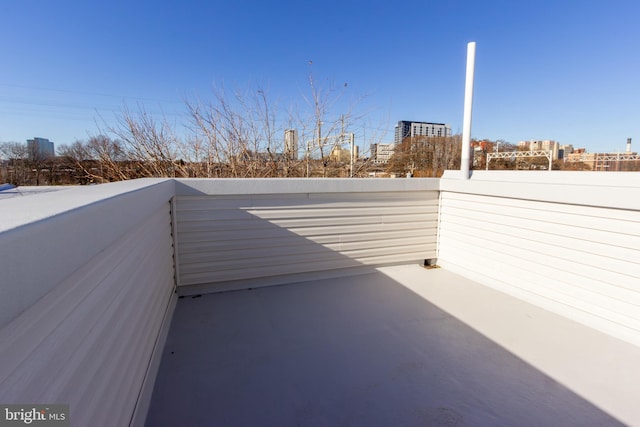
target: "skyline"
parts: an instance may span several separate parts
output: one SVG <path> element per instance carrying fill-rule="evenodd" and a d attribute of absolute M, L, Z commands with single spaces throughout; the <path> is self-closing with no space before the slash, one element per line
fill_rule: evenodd
<path fill-rule="evenodd" d="M 0 49 L 4 66 L 0 71 L 0 141 L 23 142 L 35 136 L 47 137 L 58 146 L 95 135 L 125 107 L 134 109 L 139 105 L 179 126 L 186 112 L 183 99 L 211 99 L 212 87 L 245 88 L 262 86 L 282 109 L 303 102 L 310 70 L 322 87 L 344 87 L 345 100 L 361 99 L 360 111 L 369 114 L 356 145 L 367 151 L 370 137 L 376 132 L 381 143 L 393 142 L 394 125 L 401 120 L 450 123 L 453 133 L 461 133 L 467 42 L 477 41 L 472 138 L 502 140 L 515 144 L 522 140 L 553 140 L 594 151 L 624 151 L 627 138 L 634 138 L 633 151 L 640 140 L 640 58 L 635 48 L 640 40 L 634 19 L 640 14 L 639 4 L 625 0 L 605 5 L 586 5 L 578 1 L 544 2 L 522 5 L 500 0 L 481 4 L 465 0 L 443 3 L 407 2 L 401 7 L 386 3 L 332 2 L 321 4 L 238 2 L 223 4 L 199 1 L 86 4 L 80 1 L 15 3 L 0 5 Z"/>

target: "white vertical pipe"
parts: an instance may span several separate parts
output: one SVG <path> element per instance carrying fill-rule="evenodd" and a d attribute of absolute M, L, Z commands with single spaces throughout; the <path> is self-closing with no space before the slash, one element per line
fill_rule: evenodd
<path fill-rule="evenodd" d="M 463 129 L 461 152 L 461 174 L 463 179 L 469 179 L 470 154 L 471 150 L 470 142 L 471 138 L 472 110 L 474 77 L 475 55 L 476 42 L 469 42 L 467 46 L 467 57 L 466 74 L 465 93 L 464 106 Z"/>
<path fill-rule="evenodd" d="M 354 150 L 354 133 L 350 133 L 350 154 L 351 152 L 350 159 L 350 177 L 353 178 L 354 164 L 355 151 Z"/>

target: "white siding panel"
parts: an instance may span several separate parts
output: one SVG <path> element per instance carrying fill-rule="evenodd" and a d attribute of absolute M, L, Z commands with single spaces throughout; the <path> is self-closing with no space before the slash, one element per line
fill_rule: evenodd
<path fill-rule="evenodd" d="M 635 261 L 640 250 L 640 238 L 626 232 L 620 232 L 623 228 L 613 232 L 604 230 L 588 229 L 568 224 L 555 223 L 541 218 L 530 218 L 507 216 L 494 212 L 492 213 L 480 211 L 473 212 L 469 211 L 473 206 L 469 206 L 462 209 L 448 207 L 448 215 L 456 218 L 456 223 L 469 225 L 476 228 L 489 229 L 498 232 L 503 226 L 507 234 L 518 233 L 527 236 L 530 240 L 551 243 L 558 246 L 571 249 L 578 245 L 582 251 L 598 254 L 605 257 Z M 544 227 L 539 227 L 542 220 Z"/>
<path fill-rule="evenodd" d="M 41 402 L 69 402 L 74 425 L 128 425 L 136 405 L 164 315 L 174 288 L 170 210 L 168 201 L 162 209 L 150 215 L 140 223 L 132 225 L 130 232 L 116 241 L 70 275 L 50 292 L 5 327 L 0 333 L 0 401 L 8 403 Z"/>
<path fill-rule="evenodd" d="M 567 286 L 566 282 L 550 279 L 543 275 L 539 275 L 535 272 L 523 270 L 521 265 L 509 263 L 498 257 L 491 257 L 494 253 L 489 252 L 486 257 L 475 258 L 470 260 L 463 266 L 446 262 L 447 269 L 463 271 L 469 276 L 480 282 L 497 288 L 505 292 L 590 325 L 596 328 L 609 332 L 613 335 L 637 343 L 637 332 L 640 325 L 638 316 L 634 314 L 637 309 L 637 305 L 629 304 L 589 293 L 579 286 Z M 460 243 L 459 250 L 473 250 L 474 246 Z"/>
<path fill-rule="evenodd" d="M 334 245 L 338 243 L 346 244 L 365 241 L 369 241 L 373 245 L 377 245 L 379 240 L 384 244 L 387 240 L 408 239 L 414 238 L 427 239 L 426 241 L 435 241 L 436 235 L 436 227 L 437 223 L 433 222 L 430 229 L 418 229 L 412 228 L 405 230 L 378 232 L 373 237 L 367 233 L 335 235 L 319 236 L 307 236 L 305 239 L 298 242 L 291 242 L 290 236 L 282 237 L 274 237 L 267 239 L 257 239 L 253 236 L 248 239 L 240 239 L 207 241 L 184 243 L 179 248 L 185 262 L 187 254 L 194 257 L 189 260 L 197 260 L 203 257 L 209 257 L 208 252 L 222 249 L 227 252 L 235 250 L 246 250 L 248 243 L 254 249 L 263 248 L 281 247 L 287 244 L 292 248 L 296 246 L 294 243 L 300 243 L 301 246 L 318 244 L 325 245 Z M 194 239 L 197 234 L 193 235 Z M 248 242 L 246 240 L 252 240 Z"/>
<path fill-rule="evenodd" d="M 418 232 L 430 229 L 436 231 L 437 221 L 430 221 L 416 222 L 412 221 L 402 222 L 389 222 L 377 221 L 371 224 L 366 224 L 366 220 L 363 220 L 364 224 L 305 227 L 290 229 L 272 223 L 259 221 L 248 221 L 243 224 L 223 224 L 212 222 L 211 229 L 187 233 L 177 233 L 182 248 L 183 243 L 187 249 L 191 244 L 205 242 L 236 241 L 240 239 L 268 239 L 293 237 L 294 234 L 311 240 L 318 238 L 326 238 L 341 239 L 361 235 L 369 235 L 371 239 L 378 236 L 377 232 L 402 231 L 409 232 L 413 230 Z"/>
<path fill-rule="evenodd" d="M 435 257 L 438 213 L 438 191 L 412 191 L 406 192 L 327 193 L 279 194 L 208 196 L 183 196 L 176 199 L 177 211 L 179 284 L 184 286 L 210 284 L 215 289 L 215 283 L 275 276 L 298 275 L 302 273 L 363 266 L 377 266 L 415 261 Z"/>
<path fill-rule="evenodd" d="M 310 212 L 298 211 L 296 219 L 268 218 L 260 217 L 269 223 L 254 222 L 255 216 L 247 216 L 241 220 L 228 220 L 217 218 L 191 220 L 182 214 L 180 218 L 184 225 L 180 228 L 180 233 L 193 232 L 200 233 L 209 231 L 216 232 L 236 228 L 265 229 L 274 224 L 284 229 L 317 228 L 324 230 L 328 227 L 342 226 L 347 227 L 358 225 L 375 224 L 407 224 L 425 222 L 437 222 L 437 213 L 431 213 L 392 215 L 373 215 L 369 212 L 361 212 L 360 216 L 347 216 L 343 217 L 332 215 L 326 217 L 308 216 Z M 339 219 L 339 226 L 335 223 Z M 232 215 L 233 211 L 226 214 Z"/>
<path fill-rule="evenodd" d="M 526 200 L 525 190 L 521 199 L 442 191 L 441 198 L 438 262 L 444 267 L 585 323 L 629 341 L 640 343 L 640 224 L 639 211 Z"/>
<path fill-rule="evenodd" d="M 555 262 L 553 257 L 541 254 L 534 259 L 527 256 L 531 253 L 518 247 L 492 243 L 487 243 L 481 251 L 475 250 L 476 254 L 472 260 L 476 263 L 480 261 L 485 262 L 489 259 L 498 260 L 506 267 L 514 267 L 520 272 L 516 281 L 530 281 L 535 278 L 544 282 L 540 286 L 547 286 L 551 284 L 560 292 L 565 292 L 571 295 L 579 293 L 585 296 L 590 293 L 590 298 L 604 301 L 616 299 L 625 303 L 640 306 L 640 297 L 631 285 L 638 280 L 629 280 L 628 276 L 620 274 L 617 278 L 628 286 L 619 285 L 615 280 L 604 281 L 595 274 L 595 268 L 584 271 L 581 270 L 581 266 L 569 263 Z M 451 238 L 455 238 L 458 246 L 469 245 L 477 247 L 478 243 L 487 242 L 481 237 L 471 236 L 468 231 L 451 232 Z M 640 312 L 634 314 L 640 316 Z"/>
<path fill-rule="evenodd" d="M 590 232 L 586 233 L 582 230 L 581 235 L 585 238 L 591 237 L 591 231 L 607 231 L 631 236 L 640 237 L 640 225 L 636 211 L 590 207 L 586 206 L 564 205 L 556 203 L 540 202 L 485 196 L 478 197 L 477 195 L 450 193 L 444 192 L 447 197 L 446 205 L 447 209 L 457 208 L 461 211 L 468 211 L 474 217 L 480 213 L 498 214 L 502 217 L 517 219 L 528 219 L 534 221 L 584 229 Z M 454 194 L 457 197 L 450 197 Z"/>

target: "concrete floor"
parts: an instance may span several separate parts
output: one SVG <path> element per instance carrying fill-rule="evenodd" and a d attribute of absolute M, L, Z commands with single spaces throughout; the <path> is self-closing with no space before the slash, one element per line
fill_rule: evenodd
<path fill-rule="evenodd" d="M 179 300 L 170 328 L 146 423 L 150 426 L 527 426 L 640 425 L 640 407 L 635 404 L 640 393 L 640 349 L 440 269 L 425 270 L 417 266 L 388 267 L 355 276 L 183 298 Z"/>

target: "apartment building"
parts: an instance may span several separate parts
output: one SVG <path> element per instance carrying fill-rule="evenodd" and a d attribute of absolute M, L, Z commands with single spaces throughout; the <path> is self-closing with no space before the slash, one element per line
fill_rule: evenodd
<path fill-rule="evenodd" d="M 400 144 L 405 138 L 417 136 L 436 137 L 447 137 L 451 136 L 451 126 L 443 123 L 422 122 L 406 121 L 399 121 L 395 127 L 394 144 Z"/>

